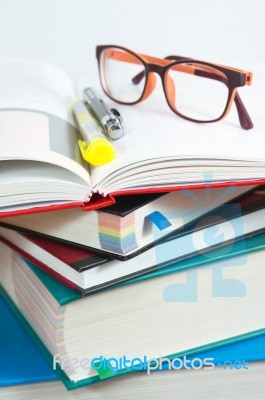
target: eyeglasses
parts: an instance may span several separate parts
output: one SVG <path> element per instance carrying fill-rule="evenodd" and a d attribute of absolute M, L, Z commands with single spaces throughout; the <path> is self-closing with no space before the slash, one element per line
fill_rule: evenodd
<path fill-rule="evenodd" d="M 241 127 L 245 129 L 253 129 L 253 124 L 236 89 L 246 85 L 251 85 L 252 79 L 252 73 L 238 69 L 196 60 L 191 58 L 176 56 L 169 56 L 163 59 L 136 53 L 123 47 L 111 45 L 96 46 L 96 56 L 98 61 L 101 84 L 106 95 L 115 101 L 122 104 L 135 104 L 148 98 L 154 89 L 156 82 L 156 74 L 160 75 L 167 102 L 172 111 L 181 117 L 191 121 L 207 123 L 221 120 L 227 115 L 234 100 L 236 106 Z"/>

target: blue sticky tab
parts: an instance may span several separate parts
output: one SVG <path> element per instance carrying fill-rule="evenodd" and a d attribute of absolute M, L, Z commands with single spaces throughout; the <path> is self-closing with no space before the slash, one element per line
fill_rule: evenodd
<path fill-rule="evenodd" d="M 154 212 L 148 215 L 147 216 L 147 217 L 152 223 L 156 225 L 159 230 L 163 230 L 167 228 L 172 225 L 168 219 L 161 213 L 157 211 L 154 211 Z"/>

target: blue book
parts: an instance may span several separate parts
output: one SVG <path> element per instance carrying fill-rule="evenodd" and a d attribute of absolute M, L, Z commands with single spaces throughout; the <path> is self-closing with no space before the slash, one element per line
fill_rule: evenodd
<path fill-rule="evenodd" d="M 1 319 L 0 342 L 0 386 L 4 386 L 22 384 L 28 384 L 40 382 L 52 381 L 59 380 L 55 372 L 44 357 L 38 346 L 36 345 L 27 331 L 12 309 L 2 291 L 0 291 L 0 311 Z"/>

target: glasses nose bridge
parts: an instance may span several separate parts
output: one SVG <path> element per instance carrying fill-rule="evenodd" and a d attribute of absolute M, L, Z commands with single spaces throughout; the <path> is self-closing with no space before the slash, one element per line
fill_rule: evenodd
<path fill-rule="evenodd" d="M 167 77 L 165 81 L 165 76 L 167 68 L 167 66 L 159 65 L 160 64 L 149 63 L 148 66 L 147 70 L 147 74 L 150 78 L 152 77 L 151 81 L 153 81 L 154 82 L 149 85 L 147 84 L 148 89 L 145 98 L 149 97 L 155 87 L 155 82 L 156 82 L 154 73 L 160 76 L 163 89 L 164 89 L 164 94 L 167 101 L 168 102 L 174 103 L 175 95 L 175 85 L 171 77 Z"/>
<path fill-rule="evenodd" d="M 161 79 L 162 80 L 163 80 L 163 76 L 165 71 L 165 67 L 157 64 L 150 63 L 149 65 L 148 63 L 148 72 L 153 72 L 159 75 Z"/>

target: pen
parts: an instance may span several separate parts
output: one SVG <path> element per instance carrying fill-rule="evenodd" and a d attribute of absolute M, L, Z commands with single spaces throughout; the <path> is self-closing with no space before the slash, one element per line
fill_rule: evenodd
<path fill-rule="evenodd" d="M 87 162 L 94 166 L 99 166 L 107 163 L 113 160 L 115 156 L 115 152 L 114 148 L 110 142 L 106 138 L 102 132 L 97 122 L 90 113 L 85 104 L 79 99 L 74 102 L 72 106 L 72 110 L 84 140 L 79 140 L 78 143 L 83 159 Z"/>
<path fill-rule="evenodd" d="M 83 94 L 85 99 L 91 108 L 93 112 L 98 119 L 102 126 L 104 130 L 109 136 L 110 138 L 114 139 L 118 139 L 122 135 L 123 131 L 121 120 L 103 101 L 103 100 L 99 98 L 91 87 L 84 89 Z"/>

